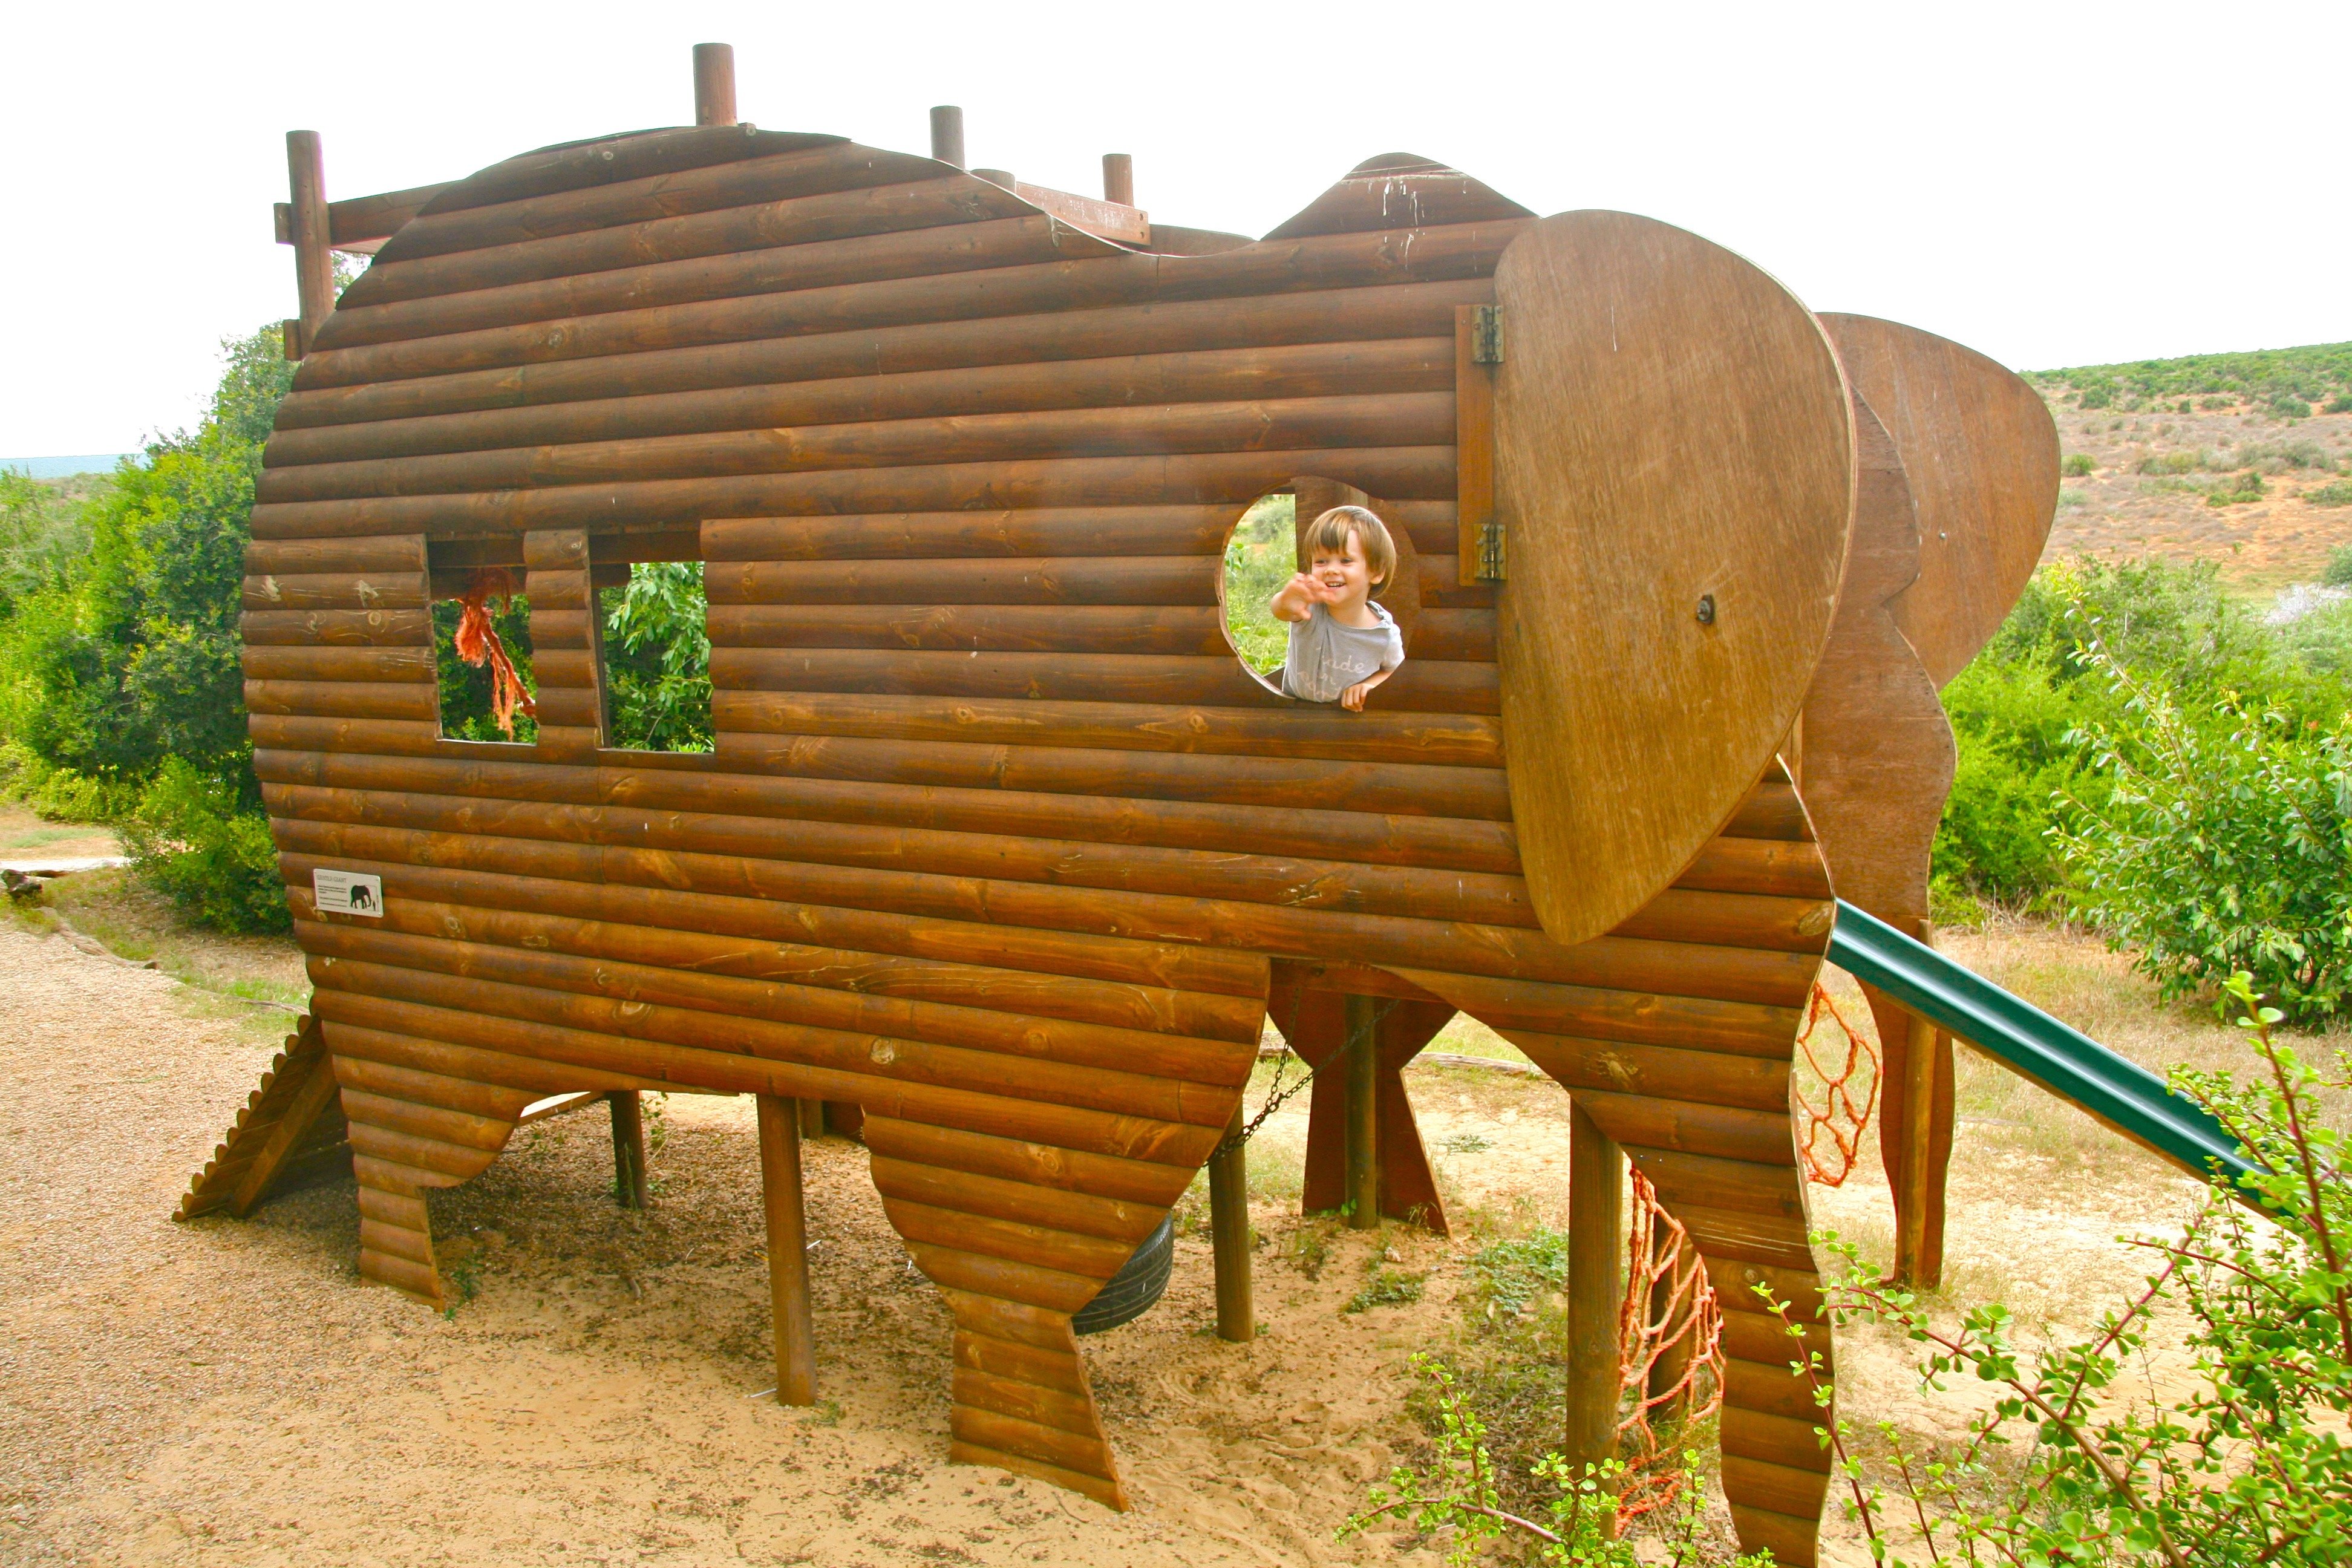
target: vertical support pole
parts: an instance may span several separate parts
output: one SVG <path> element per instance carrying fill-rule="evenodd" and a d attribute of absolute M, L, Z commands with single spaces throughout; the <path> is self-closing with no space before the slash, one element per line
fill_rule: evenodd
<path fill-rule="evenodd" d="M 618 1205 L 634 1210 L 647 1207 L 646 1150 L 640 1093 L 624 1090 L 609 1093 L 615 1173 L 614 1192 Z"/>
<path fill-rule="evenodd" d="M 797 1110 L 788 1098 L 761 1092 L 756 1097 L 773 1317 L 777 1400 L 784 1405 L 807 1405 L 814 1403 L 813 1323 L 806 1256 L 806 1234 Z"/>
<path fill-rule="evenodd" d="M 301 342 L 296 359 L 309 353 L 319 329 L 335 307 L 330 215 L 324 187 L 322 143 L 317 132 L 292 130 L 287 136 L 290 201 L 290 234 L 296 259 Z"/>
<path fill-rule="evenodd" d="M 1132 155 L 1125 153 L 1105 153 L 1102 158 L 1104 199 L 1108 201 L 1129 206 L 1136 205 Z"/>
<path fill-rule="evenodd" d="M 968 167 L 966 160 L 963 111 L 960 106 L 941 105 L 929 110 L 931 158 L 961 169 Z"/>
<path fill-rule="evenodd" d="M 795 1100 L 800 1132 L 804 1139 L 821 1136 L 825 1132 L 824 1101 L 814 1099 L 800 1099 Z"/>
<path fill-rule="evenodd" d="M 1594 1465 L 1615 1456 L 1617 1412 L 1622 1384 L 1617 1318 L 1622 1295 L 1623 1218 L 1626 1187 L 1623 1153 L 1580 1105 L 1571 1105 L 1570 1147 L 1570 1249 L 1567 1420 L 1563 1455 L 1572 1466 Z"/>
<path fill-rule="evenodd" d="M 739 123 L 732 45 L 722 43 L 703 43 L 695 45 L 692 51 L 697 126 L 726 126 Z"/>
<path fill-rule="evenodd" d="M 1375 1229 L 1381 1224 L 1377 1021 L 1379 1016 L 1376 998 L 1349 994 L 1345 999 L 1346 1041 L 1346 1186 L 1350 1229 Z"/>
<path fill-rule="evenodd" d="M 1231 1145 L 1212 1155 L 1208 1169 L 1218 1336 L 1231 1342 L 1249 1342 L 1255 1334 L 1250 1226 L 1247 1195 L 1247 1148 L 1243 1142 L 1231 1142 Z M 1237 1140 L 1244 1125 L 1245 1105 L 1238 1101 L 1224 1134 L 1227 1141 Z"/>
<path fill-rule="evenodd" d="M 1939 1281 L 1941 1257 L 1928 1257 L 1930 1186 L 1936 1176 L 1932 1158 L 1935 1125 L 1938 1033 L 1932 1022 L 1906 1013 L 1906 1046 L 1905 1077 L 1903 1168 L 1898 1186 L 1895 1272 L 1896 1279 L 1913 1289 L 1930 1289 Z"/>

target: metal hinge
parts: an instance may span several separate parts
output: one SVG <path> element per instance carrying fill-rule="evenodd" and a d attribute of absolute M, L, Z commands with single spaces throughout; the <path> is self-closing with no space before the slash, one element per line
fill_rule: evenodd
<path fill-rule="evenodd" d="M 1498 364 L 1504 361 L 1500 307 L 1492 305 L 1475 306 L 1471 335 L 1472 363 L 1481 364 Z"/>
<path fill-rule="evenodd" d="M 1479 582 L 1499 583 L 1505 580 L 1506 554 L 1505 525 L 1498 520 L 1490 519 L 1482 525 L 1478 536 L 1476 577 Z"/>

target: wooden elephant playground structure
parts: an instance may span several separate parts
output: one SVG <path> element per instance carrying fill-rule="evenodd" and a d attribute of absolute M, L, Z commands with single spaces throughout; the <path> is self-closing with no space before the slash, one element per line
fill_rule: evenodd
<path fill-rule="evenodd" d="M 965 167 L 961 111 L 934 110 L 929 158 L 738 122 L 729 50 L 696 50 L 697 124 L 551 146 L 442 185 L 330 203 L 315 135 L 289 137 L 299 374 L 278 414 L 254 507 L 243 623 L 251 736 L 315 997 L 307 1021 L 182 1208 L 247 1210 L 288 1173 L 351 1153 L 365 1277 L 440 1303 L 425 1194 L 481 1173 L 522 1122 L 597 1103 L 612 1108 L 621 1200 L 643 1202 L 642 1091 L 758 1095 L 782 1399 L 814 1398 L 798 1140 L 824 1121 L 859 1130 L 891 1222 L 954 1316 L 951 1456 L 1046 1478 L 1117 1508 L 1126 1500 L 1072 1325 L 1209 1163 L 1222 1332 L 1250 1335 L 1242 1101 L 1269 1016 L 1316 1078 L 1306 1204 L 1445 1225 L 1398 1071 L 1459 1011 L 1492 1025 L 1573 1096 L 1570 1458 L 1601 1458 L 1617 1444 L 1628 1171 L 1720 1308 L 1723 1481 L 1742 1544 L 1809 1564 L 1828 1477 L 1812 1399 L 1759 1284 L 1812 1317 L 1819 1300 L 1790 1094 L 1792 1049 L 1844 898 L 1923 936 L 1928 847 L 1953 763 L 1936 690 L 1998 626 L 2037 559 L 2056 496 L 2055 436 L 2035 394 L 1984 357 L 1905 326 L 1812 312 L 1747 260 L 1676 228 L 1615 212 L 1538 216 L 1452 168 L 1401 153 L 1370 159 L 1262 239 L 1165 225 L 1138 205 L 1129 161 L 1108 157 L 1100 200 Z M 1408 660 L 1358 713 L 1286 700 L 1236 658 L 1223 613 L 1224 545 L 1251 503 L 1287 491 L 1301 522 L 1342 500 L 1371 507 L 1400 544 L 1386 589 Z M 600 593 L 641 563 L 703 563 L 715 748 L 697 754 L 613 748 Z M 527 744 L 445 735 L 431 610 L 488 582 L 527 599 L 538 730 Z M 1951 1116 L 1948 1041 L 1878 996 L 1906 1268 L 1933 1277 Z M 373 258 L 336 300 L 331 252 Z"/>

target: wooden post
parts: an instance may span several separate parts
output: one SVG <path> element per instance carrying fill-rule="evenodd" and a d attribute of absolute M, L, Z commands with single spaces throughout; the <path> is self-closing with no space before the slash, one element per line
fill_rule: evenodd
<path fill-rule="evenodd" d="M 1129 206 L 1136 205 L 1132 155 L 1125 153 L 1105 153 L 1102 160 L 1104 197 L 1108 201 Z"/>
<path fill-rule="evenodd" d="M 824 1105 L 822 1100 L 803 1098 L 795 1100 L 800 1132 L 804 1139 L 821 1136 L 825 1132 Z"/>
<path fill-rule="evenodd" d="M 317 132 L 291 131 L 287 137 L 290 200 L 290 232 L 296 259 L 301 342 L 297 358 L 308 353 L 320 326 L 335 306 L 330 215 L 324 187 L 322 144 Z"/>
<path fill-rule="evenodd" d="M 636 1090 L 609 1093 L 615 1171 L 614 1192 L 617 1204 L 625 1208 L 642 1209 L 647 1206 L 646 1151 L 640 1095 Z"/>
<path fill-rule="evenodd" d="M 762 1093 L 756 1095 L 773 1317 L 777 1400 L 785 1405 L 806 1405 L 814 1403 L 813 1326 L 806 1254 L 806 1231 L 799 1140 L 799 1116 L 793 1101 L 783 1097 Z"/>
<path fill-rule="evenodd" d="M 695 44 L 692 51 L 697 126 L 726 126 L 739 123 L 732 45 L 722 43 Z"/>
<path fill-rule="evenodd" d="M 1597 1126 L 1581 1106 L 1571 1105 L 1570 1147 L 1570 1248 L 1567 1421 L 1563 1455 L 1572 1466 L 1597 1464 L 1614 1456 L 1622 1370 L 1619 1358 L 1618 1315 L 1622 1294 L 1623 1212 L 1626 1187 L 1623 1152 Z"/>
<path fill-rule="evenodd" d="M 997 169 L 972 169 L 971 173 L 978 177 L 994 184 L 1010 192 L 1014 190 L 1016 184 L 1015 176 L 1011 171 Z"/>
<path fill-rule="evenodd" d="M 1250 1222 L 1247 1199 L 1246 1145 L 1237 1141 L 1212 1156 L 1208 1168 L 1218 1337 L 1235 1343 L 1251 1342 L 1255 1332 Z M 1237 1103 L 1225 1132 L 1226 1141 L 1237 1140 L 1244 1127 L 1245 1104 Z"/>
<path fill-rule="evenodd" d="M 1346 1174 L 1349 1227 L 1372 1230 L 1381 1225 L 1377 1020 L 1380 1014 L 1376 998 L 1350 994 L 1346 997 Z"/>
<path fill-rule="evenodd" d="M 1941 1223 L 1944 1171 L 1936 1156 L 1939 1148 L 1948 1148 L 1951 1129 L 1941 1121 L 1950 1108 L 1938 1091 L 1948 1072 L 1951 1038 L 1928 1021 L 1906 1011 L 1903 1084 L 1902 1169 L 1892 1173 L 1897 1200 L 1894 1272 L 1895 1280 L 1914 1289 L 1932 1289 L 1940 1284 L 1942 1262 Z M 1924 919 L 1916 921 L 1913 934 L 1925 944 L 1934 945 L 1934 925 Z"/>
<path fill-rule="evenodd" d="M 966 159 L 963 112 L 960 106 L 941 105 L 929 110 L 931 155 L 934 160 L 950 164 L 960 169 L 967 167 Z"/>

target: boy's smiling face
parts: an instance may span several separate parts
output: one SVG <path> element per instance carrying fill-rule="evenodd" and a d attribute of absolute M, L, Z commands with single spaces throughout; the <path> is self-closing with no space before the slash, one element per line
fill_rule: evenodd
<path fill-rule="evenodd" d="M 1336 613 L 1357 609 L 1367 602 L 1371 589 L 1368 565 L 1357 531 L 1349 531 L 1344 546 L 1336 550 L 1318 544 L 1313 551 L 1307 574 L 1331 591 L 1335 597 L 1328 601 Z"/>

